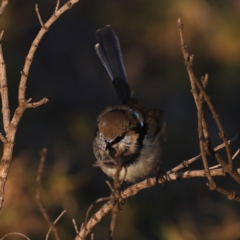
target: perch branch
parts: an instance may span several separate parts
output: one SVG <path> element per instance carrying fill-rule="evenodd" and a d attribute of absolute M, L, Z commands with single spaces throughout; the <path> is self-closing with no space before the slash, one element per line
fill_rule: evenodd
<path fill-rule="evenodd" d="M 96 212 L 88 221 L 87 224 L 82 227 L 75 239 L 76 240 L 82 240 L 88 235 L 91 230 L 113 207 L 115 203 L 112 199 L 107 202 L 107 203 L 103 205 L 101 209 Z M 164 183 L 168 181 L 173 181 L 181 179 L 199 177 L 204 177 L 205 179 L 206 175 L 205 170 L 196 170 L 194 171 L 188 171 L 177 173 L 166 174 L 161 177 L 158 181 L 159 184 L 164 182 Z M 152 187 L 156 185 L 156 178 L 148 178 L 143 181 L 133 185 L 128 188 L 121 193 L 121 197 L 122 199 L 126 199 L 135 195 L 141 190 Z M 221 169 L 216 169 L 210 170 L 211 177 L 212 176 L 225 176 L 225 172 L 222 167 Z M 240 202 L 240 198 L 234 193 L 230 192 L 227 193 L 230 193 L 232 197 L 234 194 L 234 198 L 231 199 L 236 201 Z M 240 168 L 236 170 L 240 175 Z M 229 196 L 225 194 L 228 198 L 229 198 Z"/>

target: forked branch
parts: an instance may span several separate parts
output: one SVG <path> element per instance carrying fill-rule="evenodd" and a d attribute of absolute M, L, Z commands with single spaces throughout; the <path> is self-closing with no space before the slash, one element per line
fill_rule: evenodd
<path fill-rule="evenodd" d="M 16 133 L 18 124 L 24 112 L 28 108 L 35 108 L 44 104 L 48 102 L 48 98 L 44 98 L 39 101 L 35 102 L 31 102 L 32 98 L 26 100 L 25 96 L 27 79 L 32 61 L 37 48 L 42 38 L 47 31 L 50 27 L 63 13 L 71 8 L 75 4 L 80 0 L 70 0 L 66 3 L 60 8 L 59 7 L 60 0 L 57 0 L 56 6 L 52 15 L 46 23 L 41 23 L 41 28 L 39 32 L 33 42 L 28 53 L 23 69 L 21 72 L 21 77 L 19 85 L 18 96 L 19 105 L 16 109 L 11 120 L 10 119 L 10 115 L 8 99 L 7 79 L 6 74 L 5 64 L 2 51 L 2 44 L 1 46 L 3 32 L 1 33 L 0 38 L 0 88 L 2 104 L 2 110 L 4 130 L 6 134 L 5 136 L 0 133 L 0 139 L 3 143 L 3 153 L 0 164 L 0 211 L 4 200 L 4 190 L 10 166 L 15 138 Z M 0 9 L 0 16 L 9 1 L 3 0 Z M 41 19 L 38 9 L 37 8 L 37 13 L 39 18 Z"/>

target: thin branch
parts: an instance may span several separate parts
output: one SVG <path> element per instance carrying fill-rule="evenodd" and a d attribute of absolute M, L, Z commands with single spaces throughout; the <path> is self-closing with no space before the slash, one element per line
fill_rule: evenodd
<path fill-rule="evenodd" d="M 7 133 L 10 121 L 10 113 L 9 106 L 8 93 L 7 80 L 6 71 L 6 67 L 3 55 L 2 46 L 2 40 L 3 34 L 4 32 L 2 31 L 0 35 L 0 87 L 2 104 L 2 108 L 3 122 L 5 133 Z"/>
<path fill-rule="evenodd" d="M 240 151 L 240 149 L 238 149 L 234 154 L 232 158 L 233 161 L 235 158 L 236 158 Z M 222 167 L 221 166 L 221 164 L 217 164 L 217 165 L 210 167 L 210 169 L 214 169 Z"/>
<path fill-rule="evenodd" d="M 35 108 L 42 105 L 47 103 L 49 100 L 46 98 L 45 98 L 41 99 L 41 100 L 37 102 L 29 103 L 26 105 L 26 108 Z"/>
<path fill-rule="evenodd" d="M 55 11 L 53 12 L 55 12 L 59 9 L 60 1 L 61 0 L 57 0 L 56 7 L 55 6 Z"/>
<path fill-rule="evenodd" d="M 238 149 L 237 150 L 232 157 L 232 161 L 233 160 L 236 158 L 240 151 L 240 148 Z"/>
<path fill-rule="evenodd" d="M 63 210 L 61 213 L 53 223 L 54 224 L 56 224 L 61 217 L 66 213 L 66 210 Z M 45 240 L 48 240 L 48 238 L 52 229 L 52 227 L 49 228 L 51 229 L 49 229 L 47 234 L 46 235 Z"/>
<path fill-rule="evenodd" d="M 54 236 L 56 240 L 60 240 L 60 238 L 56 228 L 55 229 L 54 223 L 52 223 L 49 217 L 45 208 L 42 203 L 41 196 L 41 179 L 44 166 L 44 164 L 46 157 L 47 153 L 47 149 L 45 148 L 44 147 L 40 153 L 40 161 L 39 165 L 38 170 L 36 181 L 36 192 L 35 199 L 36 197 L 38 207 L 45 220 L 49 226 L 53 231 Z"/>
<path fill-rule="evenodd" d="M 201 158 L 201 155 L 198 155 L 188 160 L 185 160 L 178 165 L 167 172 L 167 174 L 173 173 L 178 171 L 184 168 L 189 166 L 192 163 Z M 236 141 L 239 141 L 240 139 L 240 134 L 239 134 L 230 140 L 228 142 L 229 145 Z M 216 151 L 220 150 L 225 147 L 225 144 L 223 143 L 219 145 L 214 148 L 213 150 Z"/>
<path fill-rule="evenodd" d="M 2 2 L 0 8 L 0 17 L 2 15 L 4 11 L 7 4 L 8 4 L 8 0 L 2 0 Z"/>
<path fill-rule="evenodd" d="M 115 203 L 112 198 L 105 204 L 88 220 L 87 224 L 83 226 L 79 233 L 76 237 L 75 240 L 82 240 L 88 235 L 91 230 L 113 207 Z M 181 179 L 199 177 L 204 177 L 205 179 L 206 175 L 205 170 L 197 170 L 193 171 L 188 171 L 176 173 L 166 174 L 157 180 L 159 184 L 164 183 L 168 181 L 173 181 Z M 144 189 L 156 186 L 156 178 L 148 178 L 143 181 L 133 185 L 128 188 L 122 192 L 121 191 L 121 195 L 122 199 L 126 199 L 135 195 L 140 191 Z M 219 169 L 210 170 L 211 176 L 225 176 L 225 172 L 223 168 Z M 234 200 L 239 201 L 240 203 L 240 198 L 234 193 L 235 197 Z M 240 168 L 236 170 L 240 175 Z"/>
<path fill-rule="evenodd" d="M 86 213 L 85 218 L 84 224 L 81 226 L 81 229 L 87 229 L 83 227 L 86 226 L 88 220 L 89 214 L 92 209 L 94 205 L 100 202 L 109 200 L 110 198 L 111 197 L 106 197 L 104 198 L 100 198 L 95 201 L 95 202 L 90 205 Z M 83 239 L 85 238 L 85 234 L 83 231 Z"/>
<path fill-rule="evenodd" d="M 114 190 L 114 189 L 111 184 L 111 183 L 107 180 L 105 181 L 109 188 L 112 193 Z"/>
<path fill-rule="evenodd" d="M 36 2 L 35 6 L 35 10 L 39 21 L 42 28 L 44 25 L 44 24 L 41 17 L 38 7 L 38 5 Z"/>
<path fill-rule="evenodd" d="M 3 236 L 0 240 L 2 240 L 9 236 L 14 235 L 22 236 L 24 238 L 28 240 L 30 240 L 30 238 L 29 238 L 25 235 L 21 233 L 17 232 L 11 232 L 13 233 L 9 233 Z"/>
<path fill-rule="evenodd" d="M 77 225 L 75 219 L 72 219 L 72 220 L 76 234 L 78 234 L 79 233 Z"/>

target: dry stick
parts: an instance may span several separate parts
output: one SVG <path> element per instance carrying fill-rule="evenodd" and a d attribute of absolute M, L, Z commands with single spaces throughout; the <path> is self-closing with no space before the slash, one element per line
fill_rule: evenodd
<path fill-rule="evenodd" d="M 61 213 L 53 223 L 53 225 L 57 223 L 60 218 L 66 213 L 66 210 L 63 210 Z M 47 235 L 46 233 L 46 237 L 45 240 L 48 240 L 49 235 L 52 229 L 52 227 L 50 227 L 50 230 L 49 228 Z"/>
<path fill-rule="evenodd" d="M 55 8 L 55 12 L 59 9 L 60 1 L 61 0 L 57 0 L 56 7 Z"/>
<path fill-rule="evenodd" d="M 21 72 L 21 76 L 18 93 L 18 97 L 19 105 L 15 111 L 12 120 L 8 126 L 5 139 L 1 134 L 0 140 L 3 142 L 3 155 L 1 159 L 0 166 L 0 211 L 4 200 L 4 190 L 9 170 L 12 157 L 12 153 L 18 124 L 24 112 L 27 108 L 34 108 L 39 106 L 48 102 L 48 99 L 44 98 L 38 102 L 30 103 L 31 99 L 25 100 L 26 85 L 30 67 L 33 60 L 34 55 L 38 45 L 46 32 L 50 27 L 63 13 L 71 8 L 75 4 L 80 0 L 70 0 L 61 7 L 61 8 L 54 12 L 47 22 L 43 25 L 32 44 L 29 51 L 22 71 Z M 4 88 L 6 92 L 4 99 L 2 100 L 3 104 L 8 102 L 7 99 L 7 88 Z M 2 10 L 6 6 L 7 2 L 3 0 L 2 5 L 0 8 L 0 15 Z M 1 82 L 0 82 L 0 86 L 7 86 Z M 4 76 L 4 72 L 0 72 L 0 75 Z M 8 118 L 3 117 L 3 120 Z M 57 7 L 59 4 L 57 0 Z M 0 71 L 3 71 L 1 67 Z M 2 79 L 0 76 L 0 81 Z M 2 121 L 8 122 L 4 120 Z"/>
<path fill-rule="evenodd" d="M 28 240 L 30 240 L 30 238 L 29 238 L 25 235 L 21 233 L 17 232 L 11 232 L 13 233 L 9 233 L 3 236 L 0 240 L 2 240 L 9 236 L 14 235 L 22 236 L 24 238 Z"/>
<path fill-rule="evenodd" d="M 37 174 L 36 183 L 36 192 L 35 199 L 36 197 L 38 207 L 45 220 L 49 226 L 53 231 L 54 236 L 56 240 L 60 240 L 59 234 L 58 234 L 57 230 L 54 225 L 51 221 L 44 206 L 43 205 L 41 199 L 41 180 L 44 164 L 46 157 L 47 151 L 46 147 L 45 149 L 44 147 L 40 153 L 40 161 Z"/>
<path fill-rule="evenodd" d="M 238 149 L 237 150 L 233 155 L 232 160 L 234 160 L 236 158 L 240 151 L 240 148 Z M 221 167 L 221 165 L 219 164 L 216 165 L 209 168 L 211 169 L 215 169 Z"/>
<path fill-rule="evenodd" d="M 2 40 L 3 34 L 4 32 L 2 31 L 0 35 L 0 88 L 1 94 L 2 108 L 3 122 L 5 134 L 7 132 L 10 121 L 10 114 L 8 96 L 7 78 L 6 73 L 6 67 L 3 55 L 2 46 Z"/>
<path fill-rule="evenodd" d="M 179 171 L 180 170 L 184 168 L 189 166 L 192 163 L 201 158 L 201 155 L 198 155 L 188 160 L 185 160 L 182 162 L 177 166 L 168 171 L 167 174 L 168 174 Z M 240 134 L 238 134 L 238 135 L 228 141 L 228 143 L 229 145 L 236 141 L 240 140 Z M 223 143 L 217 146 L 212 150 L 217 151 L 225 147 L 225 144 Z"/>
<path fill-rule="evenodd" d="M 0 16 L 1 16 L 5 8 L 8 3 L 8 0 L 2 0 L 2 2 L 0 8 Z"/>
<path fill-rule="evenodd" d="M 86 213 L 85 218 L 84 224 L 82 225 L 81 229 L 85 226 L 87 225 L 87 221 L 88 221 L 89 214 L 95 204 L 100 202 L 109 200 L 111 198 L 109 197 L 104 197 L 106 198 L 101 198 L 97 199 L 94 203 L 90 205 Z M 83 233 L 83 240 L 85 238 Z"/>
<path fill-rule="evenodd" d="M 217 125 L 220 132 L 219 134 L 223 141 L 224 142 L 227 155 L 228 159 L 228 164 L 224 161 L 218 153 L 214 152 L 210 145 L 208 146 L 208 150 L 211 155 L 221 164 L 225 171 L 231 175 L 239 184 L 240 182 L 240 177 L 237 173 L 232 170 L 232 158 L 227 138 L 219 118 L 211 102 L 209 97 L 204 90 L 203 86 L 201 84 L 196 78 L 192 69 L 192 64 L 193 56 L 190 56 L 186 49 L 186 47 L 183 40 L 183 36 L 181 34 L 181 40 L 183 43 L 184 48 L 182 48 L 183 56 L 184 54 L 185 65 L 186 65 L 189 76 L 197 87 L 203 96 L 209 108 L 213 115 L 213 117 Z M 182 25 L 180 18 L 178 21 L 179 25 L 179 29 L 181 33 L 183 29 L 183 23 Z"/>
<path fill-rule="evenodd" d="M 79 233 L 77 225 L 75 219 L 72 219 L 72 223 L 73 223 L 76 234 L 78 234 Z"/>
<path fill-rule="evenodd" d="M 89 220 L 87 224 L 83 226 L 83 228 L 78 232 L 80 233 L 76 236 L 75 240 L 83 240 L 83 233 L 85 238 L 87 235 L 96 224 L 101 221 L 102 218 L 112 209 L 114 205 L 114 200 L 113 202 L 112 199 L 103 205 L 101 209 L 96 212 Z M 158 181 L 159 184 L 164 182 L 171 181 L 188 178 L 199 177 L 206 177 L 206 175 L 205 170 L 196 170 L 192 171 L 188 171 L 177 173 L 166 174 L 161 178 Z M 128 188 L 121 193 L 121 198 L 126 199 L 135 195 L 141 190 L 155 186 L 156 186 L 156 178 L 148 178 L 143 181 L 133 185 Z M 211 176 L 225 176 L 225 172 L 222 167 L 221 169 L 216 169 L 210 170 Z M 235 197 L 234 200 L 239 201 L 240 203 L 240 198 L 234 193 Z M 240 168 L 236 170 L 240 175 Z"/>

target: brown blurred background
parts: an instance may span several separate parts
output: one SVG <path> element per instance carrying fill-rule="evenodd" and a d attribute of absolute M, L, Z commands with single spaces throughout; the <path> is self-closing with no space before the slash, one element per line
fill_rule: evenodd
<path fill-rule="evenodd" d="M 97 198 L 109 195 L 109 190 L 105 182 L 107 178 L 100 169 L 91 167 L 95 160 L 92 150 L 92 141 L 94 137 L 96 116 L 107 106 L 119 103 L 106 72 L 95 53 L 94 46 L 96 42 L 95 31 L 107 24 L 111 24 L 119 37 L 129 82 L 136 98 L 148 107 L 164 109 L 167 126 L 167 144 L 162 166 L 165 171 L 194 156 L 199 153 L 196 110 L 190 91 L 190 86 L 180 49 L 177 19 L 180 17 L 185 25 L 184 34 L 189 51 L 195 55 L 195 71 L 198 78 L 208 72 L 209 76 L 208 91 L 229 137 L 233 137 L 240 132 L 240 93 L 240 1 L 196 0 L 169 1 L 159 0 L 83 0 L 59 18 L 41 42 L 34 58 L 27 84 L 27 96 L 37 101 L 44 97 L 49 98 L 49 103 L 36 109 L 30 109 L 26 111 L 20 123 L 17 134 L 13 160 L 6 188 L 6 196 L 0 220 L 0 236 L 13 231 L 18 231 L 26 234 L 32 239 L 43 239 L 47 233 L 48 227 L 35 204 L 35 181 L 39 157 L 38 153 L 44 147 L 48 147 L 48 157 L 43 177 L 42 192 L 43 201 L 52 219 L 56 218 L 63 208 L 68 210 L 57 225 L 63 239 L 74 239 L 75 233 L 71 220 L 75 218 L 79 227 L 83 221 L 87 208 Z M 128 199 L 118 217 L 115 239 L 163 240 L 240 239 L 240 220 L 239 213 L 240 205 L 215 192 L 210 192 L 206 186 L 206 179 L 189 179 L 169 183 L 142 191 L 138 195 Z M 17 107 L 17 93 L 21 70 L 30 46 L 40 27 L 35 11 L 34 0 L 11 0 L 0 20 L 0 29 L 4 29 L 3 48 L 7 69 L 11 111 Z M 38 0 L 39 10 L 45 22 L 54 10 L 56 1 L 51 0 Z M 206 115 L 213 145 L 221 144 L 216 126 L 207 107 Z M 95 239 L 105 239 L 108 231 L 109 215 L 94 228 Z M 228 177 L 215 179 L 218 185 L 240 193 L 238 185 Z M 201 161 L 190 166 L 190 169 L 203 169 Z M 240 147 L 238 142 L 232 146 L 233 151 Z M 238 166 L 239 156 L 234 164 Z M 100 203 L 92 211 L 99 209 Z M 214 161 L 209 162 L 214 165 Z"/>

